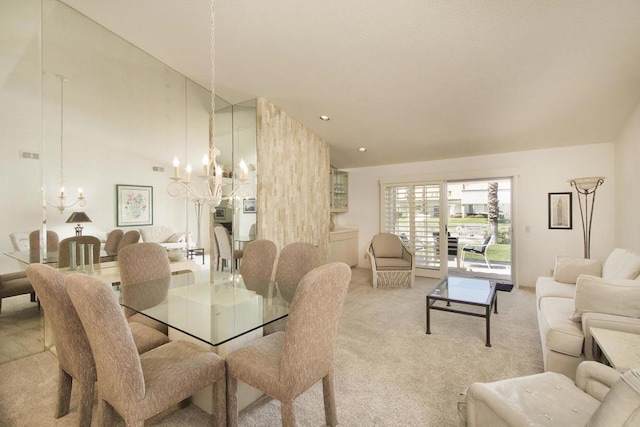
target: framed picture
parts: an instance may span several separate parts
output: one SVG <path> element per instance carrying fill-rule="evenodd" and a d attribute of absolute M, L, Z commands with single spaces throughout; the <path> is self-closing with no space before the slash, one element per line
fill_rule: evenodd
<path fill-rule="evenodd" d="M 128 185 L 116 184 L 116 214 L 118 227 L 152 225 L 153 223 L 153 186 Z"/>
<path fill-rule="evenodd" d="M 219 222 L 223 222 L 227 220 L 227 209 L 223 207 L 216 207 L 215 209 L 214 216 L 214 220 L 218 221 Z"/>
<path fill-rule="evenodd" d="M 254 198 L 243 199 L 243 213 L 256 213 L 256 199 Z"/>
<path fill-rule="evenodd" d="M 548 229 L 572 229 L 572 192 L 564 192 L 560 193 L 548 193 Z"/>

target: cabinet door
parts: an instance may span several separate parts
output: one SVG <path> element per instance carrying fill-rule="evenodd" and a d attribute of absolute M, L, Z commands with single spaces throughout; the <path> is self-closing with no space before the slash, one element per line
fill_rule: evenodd
<path fill-rule="evenodd" d="M 342 212 L 348 212 L 348 173 L 334 169 L 331 169 L 331 212 L 337 213 Z"/>

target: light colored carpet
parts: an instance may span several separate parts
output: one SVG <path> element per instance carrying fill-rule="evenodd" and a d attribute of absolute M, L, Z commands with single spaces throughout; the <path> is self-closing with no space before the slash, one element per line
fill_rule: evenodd
<path fill-rule="evenodd" d="M 454 426 L 458 424 L 457 405 L 459 393 L 474 381 L 487 381 L 542 372 L 541 350 L 535 313 L 534 294 L 532 290 L 517 290 L 499 293 L 499 314 L 492 316 L 492 348 L 486 348 L 484 319 L 436 311 L 432 311 L 432 335 L 425 335 L 425 297 L 435 284 L 435 280 L 418 278 L 413 289 L 372 289 L 369 280 L 370 270 L 355 269 L 341 320 L 336 350 L 336 398 L 340 426 Z M 0 389 L 0 424 L 8 426 L 32 426 L 37 425 L 70 426 L 77 424 L 77 395 L 72 398 L 72 413 L 59 420 L 52 420 L 55 399 L 56 359 L 49 353 L 42 353 L 0 365 L 0 375 L 3 385 Z M 239 426 L 280 426 L 279 402 L 264 396 L 239 414 Z M 296 410 L 299 426 L 324 426 L 324 418 L 321 383 L 297 398 Z M 207 415 L 192 404 L 183 409 L 159 417 L 146 424 L 162 426 L 207 426 Z"/>
<path fill-rule="evenodd" d="M 2 309 L 0 313 L 0 364 L 27 356 L 38 352 L 42 352 L 44 348 L 44 337 L 43 330 L 42 313 L 38 308 L 38 303 L 30 301 L 30 295 L 22 295 L 3 299 L 2 304 Z"/>

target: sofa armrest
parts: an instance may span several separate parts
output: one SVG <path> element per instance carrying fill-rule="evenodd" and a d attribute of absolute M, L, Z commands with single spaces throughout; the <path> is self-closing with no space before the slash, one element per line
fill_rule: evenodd
<path fill-rule="evenodd" d="M 577 280 L 574 298 L 575 308 L 569 319 L 577 322 L 581 321 L 583 314 L 591 312 L 615 315 L 636 318 L 640 318 L 640 281 L 624 279 L 605 279 L 593 276 L 581 275 Z"/>
<path fill-rule="evenodd" d="M 593 397 L 602 402 L 605 396 L 616 381 L 620 378 L 621 373 L 613 368 L 594 361 L 584 361 L 578 365 L 576 373 L 576 386 Z"/>
<path fill-rule="evenodd" d="M 584 343 L 584 354 L 586 360 L 594 360 L 593 353 L 593 338 L 590 332 L 591 327 L 630 333 L 640 334 L 640 319 L 630 317 L 607 314 L 599 313 L 584 313 L 582 316 L 582 331 L 585 338 Z"/>
<path fill-rule="evenodd" d="M 473 427 L 483 425 L 491 425 L 492 427 L 507 426 L 523 426 L 532 425 L 532 420 L 516 405 L 497 392 L 491 387 L 485 383 L 476 382 L 471 385 L 467 391 L 466 406 L 466 420 L 468 427 Z"/>

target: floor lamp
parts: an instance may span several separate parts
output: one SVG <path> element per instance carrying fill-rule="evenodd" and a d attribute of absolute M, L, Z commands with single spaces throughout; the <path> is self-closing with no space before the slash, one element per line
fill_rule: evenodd
<path fill-rule="evenodd" d="M 595 201 L 595 194 L 598 187 L 604 183 L 604 177 L 586 177 L 584 178 L 577 178 L 569 180 L 570 185 L 575 188 L 578 195 L 578 199 L 583 230 L 584 246 L 584 258 L 589 259 L 590 257 L 590 245 L 591 229 L 593 213 L 593 209 Z"/>

